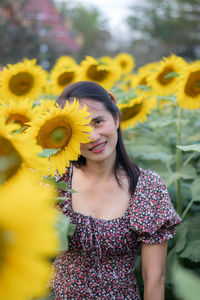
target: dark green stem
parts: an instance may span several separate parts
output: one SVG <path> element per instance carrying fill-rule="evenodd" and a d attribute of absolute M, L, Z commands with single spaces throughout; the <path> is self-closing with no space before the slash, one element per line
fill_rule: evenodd
<path fill-rule="evenodd" d="M 178 107 L 178 114 L 177 131 L 177 144 L 178 146 L 181 145 L 181 134 L 182 124 L 181 120 L 182 116 L 182 108 L 180 107 Z M 182 209 L 181 194 L 181 184 L 180 179 L 176 181 L 177 199 L 177 210 L 178 214 L 181 214 Z M 181 154 L 182 150 L 178 148 L 177 147 L 176 154 L 176 172 L 178 172 L 180 168 L 181 164 Z"/>

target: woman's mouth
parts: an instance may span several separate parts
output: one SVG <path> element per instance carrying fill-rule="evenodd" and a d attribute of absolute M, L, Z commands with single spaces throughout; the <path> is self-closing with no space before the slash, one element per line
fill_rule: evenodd
<path fill-rule="evenodd" d="M 102 142 L 104 143 L 100 143 L 95 145 L 91 148 L 88 150 L 94 153 L 98 153 L 103 151 L 107 142 Z"/>

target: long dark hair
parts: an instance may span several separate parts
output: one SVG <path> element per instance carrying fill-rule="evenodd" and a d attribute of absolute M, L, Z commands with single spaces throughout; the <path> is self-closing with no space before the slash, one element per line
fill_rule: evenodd
<path fill-rule="evenodd" d="M 114 102 L 111 95 L 101 86 L 99 84 L 89 81 L 80 81 L 67 86 L 59 97 L 58 96 L 57 102 L 63 109 L 66 101 L 70 101 L 74 98 L 80 99 L 85 98 L 98 101 L 104 104 L 105 108 L 109 111 L 111 115 L 115 118 L 120 114 L 119 108 L 117 106 Z M 121 186 L 120 181 L 118 174 L 119 168 L 123 169 L 126 173 L 129 181 L 129 193 L 133 195 L 134 194 L 138 178 L 140 171 L 138 167 L 130 160 L 125 149 L 120 128 L 120 126 L 117 130 L 118 135 L 118 139 L 116 147 L 116 158 L 114 171 L 115 173 L 115 177 L 119 185 Z M 72 164 L 76 167 L 80 168 L 82 166 L 86 164 L 86 158 L 80 155 L 77 161 L 73 161 Z"/>

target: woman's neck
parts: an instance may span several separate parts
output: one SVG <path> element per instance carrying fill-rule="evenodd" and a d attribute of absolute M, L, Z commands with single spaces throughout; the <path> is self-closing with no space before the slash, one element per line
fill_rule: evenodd
<path fill-rule="evenodd" d="M 113 156 L 113 157 L 108 160 L 98 162 L 96 161 L 88 160 L 86 161 L 86 165 L 82 168 L 81 168 L 84 173 L 89 177 L 91 176 L 94 180 L 95 178 L 101 181 L 105 181 L 109 178 L 114 175 L 114 171 L 115 165 L 116 155 Z"/>

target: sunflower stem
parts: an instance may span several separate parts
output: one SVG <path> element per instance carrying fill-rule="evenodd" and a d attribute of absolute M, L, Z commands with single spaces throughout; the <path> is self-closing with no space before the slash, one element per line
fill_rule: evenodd
<path fill-rule="evenodd" d="M 177 145 L 180 146 L 181 144 L 181 138 L 182 122 L 181 117 L 182 119 L 182 108 L 180 107 L 178 107 L 178 114 L 177 131 Z M 181 184 L 180 179 L 176 181 L 177 200 L 177 210 L 178 214 L 181 214 L 182 209 L 181 194 Z M 178 148 L 177 147 L 176 154 L 176 172 L 178 172 L 180 168 L 181 164 L 181 154 L 182 150 Z"/>

